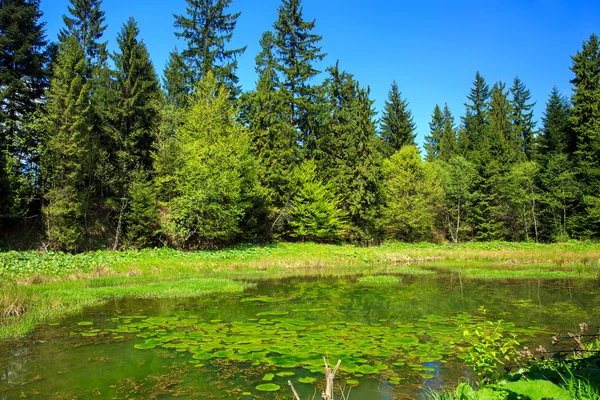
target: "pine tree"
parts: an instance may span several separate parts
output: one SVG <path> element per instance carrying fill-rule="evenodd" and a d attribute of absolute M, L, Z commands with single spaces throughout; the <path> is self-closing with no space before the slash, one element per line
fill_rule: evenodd
<path fill-rule="evenodd" d="M 445 104 L 443 111 L 443 119 L 444 123 L 442 133 L 439 144 L 439 151 L 438 158 L 443 161 L 448 161 L 456 154 L 457 150 L 457 143 L 456 130 L 454 124 L 454 118 L 447 104 Z"/>
<path fill-rule="evenodd" d="M 445 122 L 444 120 L 444 116 L 440 107 L 436 104 L 432 115 L 432 119 L 429 124 L 430 130 L 430 134 L 425 136 L 425 142 L 424 147 L 426 151 L 426 161 L 431 162 L 436 160 L 439 158 L 440 148 L 440 144 L 444 129 Z"/>
<path fill-rule="evenodd" d="M 138 39 L 139 31 L 135 20 L 131 17 L 123 27 L 117 38 L 119 51 L 111 55 L 115 66 L 114 77 L 110 96 L 113 100 L 106 117 L 111 143 L 113 158 L 113 182 L 107 195 L 112 197 L 119 203 L 117 224 L 113 248 L 117 249 L 123 225 L 123 216 L 134 210 L 127 208 L 132 179 L 135 175 L 139 179 L 148 180 L 152 165 L 151 151 L 153 150 L 160 123 L 160 111 L 162 104 L 162 96 L 157 77 L 145 44 Z M 139 183 L 140 191 L 143 192 L 143 185 Z"/>
<path fill-rule="evenodd" d="M 380 123 L 380 127 L 379 134 L 384 144 L 383 150 L 384 156 L 389 157 L 402 147 L 407 146 L 415 145 L 416 131 L 415 133 L 416 126 L 413 120 L 412 114 L 408 107 L 408 102 L 401 98 L 401 93 L 395 80 L 391 86 Z"/>
<path fill-rule="evenodd" d="M 66 41 L 68 37 L 74 36 L 77 40 L 89 61 L 89 68 L 99 67 L 107 59 L 106 42 L 102 43 L 99 42 L 106 28 L 105 21 L 105 13 L 99 9 L 103 0 L 71 0 L 71 6 L 68 7 L 71 17 L 64 15 L 63 19 L 66 27 L 59 34 L 59 40 L 62 42 Z M 88 71 L 86 75 L 89 79 L 91 73 Z"/>
<path fill-rule="evenodd" d="M 342 208 L 349 216 L 350 227 L 349 238 L 356 241 L 367 241 L 378 237 L 379 231 L 379 208 L 381 203 L 380 170 L 381 161 L 376 145 L 376 135 L 372 106 L 373 102 L 369 97 L 369 90 L 361 88 L 351 75 L 340 70 L 337 64 L 329 69 L 330 75 L 325 84 L 328 119 L 318 137 L 316 157 L 319 175 L 323 181 L 333 185 L 337 191 L 336 196 L 340 199 Z"/>
<path fill-rule="evenodd" d="M 536 103 L 529 103 L 531 96 L 530 92 L 522 81 L 517 76 L 510 90 L 512 97 L 510 101 L 512 111 L 512 126 L 517 139 L 520 144 L 521 149 L 528 161 L 534 159 L 534 144 L 535 138 L 534 136 L 536 123 L 533 120 L 533 108 Z"/>
<path fill-rule="evenodd" d="M 46 234 L 52 248 L 75 251 L 83 249 L 86 230 L 86 212 L 91 193 L 88 184 L 88 179 L 91 167 L 89 130 L 87 121 L 90 108 L 88 83 L 84 78 L 87 68 L 86 59 L 75 35 L 67 38 L 60 45 L 50 89 L 47 95 L 48 99 L 46 119 L 47 131 L 47 140 L 42 160 L 44 179 L 45 204 L 43 210 L 46 222 Z"/>
<path fill-rule="evenodd" d="M 487 118 L 488 104 L 490 97 L 490 92 L 489 87 L 479 72 L 477 72 L 468 99 L 471 103 L 466 103 L 466 113 L 462 120 L 463 125 L 459 137 L 459 147 L 462 154 L 470 159 L 470 153 L 477 149 L 481 144 L 485 135 L 484 131 L 487 124 Z"/>
<path fill-rule="evenodd" d="M 322 37 L 312 32 L 316 24 L 314 20 L 309 22 L 304 20 L 301 0 L 283 0 L 278 10 L 278 20 L 274 23 L 275 37 L 275 47 L 277 59 L 277 68 L 280 74 L 280 82 L 285 91 L 281 92 L 287 95 L 287 101 L 290 112 L 290 124 L 298 129 L 298 141 L 305 157 L 310 159 L 310 154 L 314 149 L 316 141 L 316 129 L 312 116 L 318 108 L 314 99 L 316 95 L 315 90 L 309 82 L 321 72 L 314 68 L 315 63 L 322 60 L 326 54 L 321 52 L 319 45 Z"/>
<path fill-rule="evenodd" d="M 50 58 L 45 37 L 44 24 L 39 21 L 42 15 L 39 0 L 0 0 L 0 218 L 0 222 L 3 218 L 24 214 L 37 185 L 36 178 L 39 174 L 38 138 L 26 127 L 42 99 L 48 84 L 48 73 L 47 68 Z"/>
<path fill-rule="evenodd" d="M 582 188 L 583 200 L 580 206 L 577 227 L 578 235 L 583 237 L 600 236 L 600 221 L 592 219 L 589 214 L 596 215 L 595 208 L 600 203 L 597 199 L 600 192 L 600 44 L 597 34 L 592 34 L 588 40 L 583 43 L 583 49 L 573 56 L 573 65 L 571 69 L 576 76 L 570 81 L 574 86 L 573 90 L 572 107 L 569 120 L 572 130 L 573 138 L 571 142 L 575 149 L 574 156 L 576 164 L 578 179 Z"/>
<path fill-rule="evenodd" d="M 228 14 L 226 11 L 232 0 L 187 0 L 186 15 L 175 15 L 175 21 L 174 25 L 179 31 L 175 33 L 178 38 L 183 38 L 186 42 L 187 47 L 181 53 L 186 66 L 185 70 L 188 86 L 188 92 L 194 89 L 196 83 L 205 78 L 209 72 L 212 72 L 219 83 L 226 85 L 233 95 L 237 95 L 240 90 L 237 85 L 239 80 L 236 74 L 237 66 L 237 58 L 245 52 L 246 47 L 235 49 L 228 49 L 227 46 L 231 40 L 240 13 Z"/>

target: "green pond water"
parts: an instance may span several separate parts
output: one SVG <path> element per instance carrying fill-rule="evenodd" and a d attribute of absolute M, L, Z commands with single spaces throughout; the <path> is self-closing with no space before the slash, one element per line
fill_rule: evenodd
<path fill-rule="evenodd" d="M 335 382 L 351 390 L 350 399 L 420 399 L 431 391 L 470 378 L 471 372 L 464 366 L 461 342 L 463 330 L 481 326 L 483 318 L 479 306 L 485 306 L 488 320 L 502 320 L 501 329 L 516 334 L 526 345 L 550 347 L 551 335 L 558 332 L 575 331 L 580 322 L 598 325 L 600 314 L 600 287 L 597 281 L 541 281 L 479 282 L 459 280 L 457 276 L 405 277 L 395 279 L 358 281 L 354 278 L 295 279 L 258 283 L 257 287 L 238 295 L 211 295 L 193 299 L 159 300 L 120 299 L 77 316 L 43 326 L 23 340 L 0 343 L 0 399 L 26 398 L 53 399 L 90 398 L 138 399 L 185 398 L 228 399 L 292 399 L 287 381 L 291 380 L 303 399 L 318 398 L 323 386 L 323 355 L 333 363 L 343 360 Z"/>

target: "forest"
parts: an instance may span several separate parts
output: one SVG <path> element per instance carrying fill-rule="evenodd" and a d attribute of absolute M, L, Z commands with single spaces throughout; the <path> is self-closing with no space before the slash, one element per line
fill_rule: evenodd
<path fill-rule="evenodd" d="M 411 242 L 525 241 L 552 242 L 600 238 L 600 41 L 593 32 L 572 57 L 572 94 L 550 91 L 542 121 L 534 121 L 532 96 L 523 80 L 489 82 L 477 72 L 462 110 L 450 110 L 442 98 L 433 111 L 423 149 L 417 147 L 415 126 L 409 105 L 396 82 L 391 82 L 388 99 L 378 119 L 369 90 L 342 67 L 343 59 L 321 72 L 314 66 L 326 56 L 315 20 L 303 15 L 302 0 L 282 0 L 272 27 L 266 26 L 255 61 L 258 80 L 252 90 L 243 92 L 236 73 L 238 57 L 247 49 L 230 47 L 239 14 L 229 12 L 230 0 L 187 0 L 187 13 L 174 17 L 174 33 L 186 46 L 171 53 L 161 77 L 157 74 L 134 17 L 127 20 L 117 37 L 118 51 L 107 51 L 105 15 L 101 0 L 71 0 L 57 44 L 46 37 L 39 0 L 0 0 L 0 239 L 3 247 L 27 246 L 75 253 L 97 249 L 135 249 L 166 246 L 181 249 L 220 248 L 236 244 L 281 241 L 374 244 L 387 240 Z"/>

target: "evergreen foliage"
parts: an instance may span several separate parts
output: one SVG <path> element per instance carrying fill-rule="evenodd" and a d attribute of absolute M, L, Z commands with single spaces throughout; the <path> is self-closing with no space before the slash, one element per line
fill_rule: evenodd
<path fill-rule="evenodd" d="M 511 123 L 517 140 L 520 144 L 520 148 L 528 161 L 534 158 L 535 125 L 537 124 L 533 121 L 533 108 L 536 103 L 529 103 L 531 99 L 531 93 L 520 79 L 516 77 L 510 90 L 512 97 L 510 101 L 512 113 Z"/>
<path fill-rule="evenodd" d="M 87 213 L 91 195 L 91 189 L 88 185 L 90 171 L 93 167 L 88 122 L 88 116 L 90 112 L 89 91 L 89 83 L 84 79 L 87 69 L 87 64 L 84 53 L 75 36 L 69 36 L 59 47 L 59 52 L 50 89 L 46 109 L 47 140 L 42 160 L 44 175 L 45 204 L 43 210 L 45 218 L 46 232 L 50 247 L 72 251 L 84 250 L 84 241 L 87 228 Z"/>
<path fill-rule="evenodd" d="M 59 38 L 60 42 L 65 42 L 69 37 L 74 36 L 77 40 L 83 51 L 85 56 L 90 61 L 89 66 L 91 68 L 96 67 L 104 63 L 107 57 L 106 42 L 102 43 L 99 42 L 106 28 L 105 21 L 105 14 L 100 8 L 103 0 L 71 0 L 71 6 L 68 6 L 68 10 L 71 16 L 64 15 L 63 19 L 65 26 L 59 34 Z M 90 77 L 90 70 L 85 76 Z"/>
<path fill-rule="evenodd" d="M 471 236 L 472 228 L 467 222 L 469 221 L 469 214 L 472 210 L 474 197 L 473 190 L 478 179 L 478 175 L 475 166 L 463 157 L 459 155 L 455 155 L 447 161 L 442 160 L 438 160 L 434 165 L 444 192 L 444 206 L 441 215 L 442 221 L 447 230 L 447 234 L 454 243 L 464 240 L 468 240 Z"/>
<path fill-rule="evenodd" d="M 303 16 L 303 9 L 300 0 L 283 0 L 278 10 L 278 18 L 274 25 L 274 48 L 277 59 L 277 70 L 280 75 L 279 81 L 287 102 L 291 119 L 291 125 L 297 129 L 298 140 L 304 157 L 309 158 L 316 145 L 316 130 L 315 121 L 311 117 L 319 107 L 315 102 L 316 90 L 309 82 L 321 72 L 314 67 L 315 63 L 321 60 L 327 55 L 321 51 L 319 43 L 323 38 L 312 32 L 316 26 L 316 21 L 306 21 Z"/>
<path fill-rule="evenodd" d="M 185 108 L 187 104 L 187 95 L 188 93 L 186 79 L 186 68 L 185 61 L 175 48 L 169 55 L 169 59 L 164 72 L 163 84 L 167 103 L 179 109 Z"/>
<path fill-rule="evenodd" d="M 319 174 L 324 182 L 327 182 L 335 187 L 336 195 L 341 201 L 342 210 L 348 214 L 350 224 L 349 239 L 357 241 L 369 241 L 377 238 L 379 231 L 379 209 L 381 202 L 380 156 L 376 144 L 376 131 L 373 119 L 374 115 L 372 108 L 373 101 L 369 97 L 369 90 L 360 87 L 351 74 L 341 71 L 337 64 L 329 69 L 330 76 L 325 83 L 324 90 L 326 94 L 328 118 L 318 137 L 316 157 Z"/>
<path fill-rule="evenodd" d="M 37 177 L 39 173 L 39 141 L 35 134 L 29 129 L 29 125 L 48 85 L 48 66 L 50 55 L 45 37 L 44 24 L 39 21 L 42 15 L 39 0 L 0 0 L 0 194 L 0 221 L 25 214 L 38 187 Z"/>
<path fill-rule="evenodd" d="M 477 71 L 472 87 L 468 96 L 469 103 L 465 103 L 466 109 L 466 113 L 462 120 L 463 126 L 460 132 L 458 145 L 462 154 L 468 157 L 468 154 L 478 149 L 482 142 L 484 137 L 484 130 L 487 125 L 487 111 L 490 98 L 490 92 L 489 87 L 482 75 Z"/>
<path fill-rule="evenodd" d="M 490 86 L 477 71 L 458 127 L 448 106 L 435 105 L 424 144 L 426 162 L 422 161 L 416 146 L 416 127 L 407 101 L 403 99 L 397 83 L 393 82 L 377 129 L 370 91 L 336 63 L 320 83 L 318 66 L 325 56 L 313 21 L 305 20 L 301 0 L 282 0 L 272 30 L 263 33 L 256 61 L 257 86 L 241 95 L 236 69 L 245 48 L 229 48 L 240 13 L 227 12 L 232 0 L 187 0 L 186 14 L 175 16 L 176 35 L 185 41 L 185 49 L 172 51 L 164 71 L 163 92 L 134 18 L 129 18 L 116 38 L 117 50 L 109 57 L 102 38 L 106 27 L 100 0 L 71 0 L 58 45 L 46 43 L 39 0 L 0 0 L 0 224 L 9 231 L 17 217 L 34 217 L 40 207 L 44 229 L 43 245 L 50 249 L 74 252 L 97 248 L 141 248 L 161 242 L 185 249 L 218 247 L 244 241 L 288 239 L 371 244 L 386 238 L 410 241 L 447 239 L 455 243 L 468 240 L 550 241 L 600 238 L 600 39 L 593 33 L 572 58 L 573 96 L 569 99 L 553 87 L 537 133 L 530 90 L 517 76 L 509 89 L 501 81 Z"/>
<path fill-rule="evenodd" d="M 592 34 L 588 40 L 583 43 L 583 49 L 573 56 L 573 65 L 571 69 L 576 76 L 571 81 L 574 87 L 573 91 L 572 106 L 569 118 L 570 126 L 572 130 L 572 138 L 571 142 L 574 149 L 574 157 L 576 164 L 578 181 L 580 182 L 583 197 L 580 204 L 577 217 L 578 222 L 575 228 L 579 237 L 600 237 L 600 221 L 589 216 L 597 214 L 598 197 L 600 192 L 600 44 L 597 34 Z"/>
<path fill-rule="evenodd" d="M 331 185 L 323 184 L 318 178 L 314 161 L 310 160 L 305 162 L 297 169 L 294 182 L 297 188 L 292 200 L 290 227 L 291 225 L 291 236 L 306 241 L 336 241 L 344 238 L 347 227 L 345 219 L 347 215 L 339 207 L 339 203 L 336 199 Z"/>
<path fill-rule="evenodd" d="M 228 49 L 227 45 L 231 40 L 240 13 L 229 14 L 226 12 L 232 0 L 187 0 L 186 15 L 175 15 L 176 36 L 185 40 L 187 47 L 183 50 L 181 55 L 185 63 L 184 73 L 186 74 L 188 94 L 198 82 L 206 77 L 211 71 L 219 84 L 224 84 L 233 95 L 237 95 L 239 91 L 238 83 L 239 79 L 236 74 L 237 66 L 237 58 L 244 53 L 246 48 Z"/>
<path fill-rule="evenodd" d="M 383 167 L 385 200 L 383 211 L 383 224 L 386 237 L 411 242 L 433 239 L 433 229 L 443 197 L 443 191 L 434 168 L 431 164 L 422 161 L 418 149 L 414 146 L 404 146 L 390 158 L 384 161 Z"/>
<path fill-rule="evenodd" d="M 168 214 L 166 224 L 166 230 L 175 245 L 181 247 L 203 248 L 220 246 L 232 243 L 245 235 L 243 223 L 259 202 L 262 195 L 257 176 L 255 161 L 250 151 L 250 143 L 247 131 L 237 123 L 237 111 L 229 100 L 230 92 L 218 84 L 216 78 L 209 72 L 205 79 L 199 82 L 194 92 L 191 108 L 187 112 L 176 143 L 174 178 L 176 182 L 176 196 L 168 202 Z"/>
<path fill-rule="evenodd" d="M 404 146 L 416 145 L 415 141 L 416 135 L 416 126 L 413 120 L 412 114 L 408 107 L 408 102 L 401 98 L 401 93 L 395 80 L 391 86 L 380 123 L 379 135 L 383 142 L 383 152 L 384 156 L 389 157 Z"/>
<path fill-rule="evenodd" d="M 115 204 L 117 218 L 115 231 L 114 248 L 118 247 L 123 227 L 123 216 L 127 221 L 128 204 L 131 185 L 135 182 L 137 193 L 147 192 L 140 181 L 144 175 L 149 180 L 153 162 L 151 157 L 160 123 L 160 112 L 162 105 L 162 95 L 154 68 L 150 60 L 145 44 L 138 39 L 139 31 L 135 20 L 131 17 L 123 27 L 117 38 L 119 51 L 112 55 L 115 67 L 109 87 L 108 101 L 106 106 L 105 127 L 111 144 L 110 161 L 112 165 L 111 183 L 104 196 L 109 199 L 109 203 Z"/>

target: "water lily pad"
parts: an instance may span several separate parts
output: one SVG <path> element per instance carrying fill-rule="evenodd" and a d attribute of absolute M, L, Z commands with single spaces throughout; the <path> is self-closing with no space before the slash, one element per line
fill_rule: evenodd
<path fill-rule="evenodd" d="M 262 379 L 264 381 L 269 381 L 269 382 L 273 380 L 275 376 L 275 374 L 271 373 L 267 373 L 267 375 L 266 373 Z"/>
<path fill-rule="evenodd" d="M 77 325 L 82 326 L 90 326 L 95 324 L 91 321 L 81 321 L 83 322 L 78 322 Z"/>
<path fill-rule="evenodd" d="M 280 372 L 275 374 L 279 377 L 288 377 L 293 376 L 296 374 L 293 372 L 287 371 L 283 371 L 285 372 Z"/>
<path fill-rule="evenodd" d="M 268 384 L 263 384 L 256 386 L 256 388 L 255 389 L 259 391 L 272 392 L 276 391 L 280 389 L 280 386 L 276 384 L 270 383 Z"/>
<path fill-rule="evenodd" d="M 298 381 L 301 383 L 309 384 L 314 383 L 317 379 L 313 377 L 303 377 L 298 379 Z"/>

